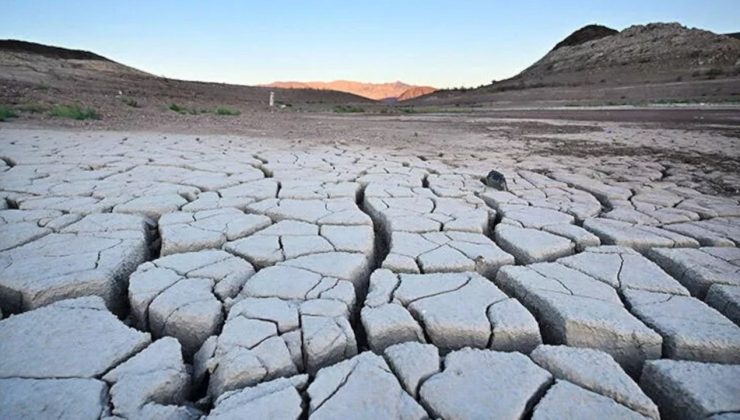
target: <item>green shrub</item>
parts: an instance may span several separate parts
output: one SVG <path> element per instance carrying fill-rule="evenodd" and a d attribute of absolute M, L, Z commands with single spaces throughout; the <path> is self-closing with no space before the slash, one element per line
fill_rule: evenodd
<path fill-rule="evenodd" d="M 189 111 L 184 107 L 180 106 L 174 103 L 169 106 L 169 108 L 170 110 L 183 114 L 187 113 Z"/>
<path fill-rule="evenodd" d="M 240 111 L 232 109 L 225 107 L 219 107 L 215 110 L 216 115 L 229 116 L 236 116 L 240 115 Z"/>
<path fill-rule="evenodd" d="M 9 106 L 4 105 L 0 105 L 0 121 L 5 121 L 11 118 L 16 118 L 17 114 L 14 110 L 14 109 Z"/>
<path fill-rule="evenodd" d="M 350 105 L 338 105 L 333 108 L 333 112 L 338 113 L 359 113 L 364 112 L 364 109 L 358 106 Z"/>
<path fill-rule="evenodd" d="M 38 103 L 27 103 L 16 108 L 22 112 L 35 113 L 33 114 L 47 112 L 50 108 L 46 105 Z"/>
<path fill-rule="evenodd" d="M 132 98 L 124 97 L 122 98 L 122 102 L 128 106 L 135 108 L 139 108 L 140 106 L 136 100 Z"/>
<path fill-rule="evenodd" d="M 54 117 L 68 118 L 77 120 L 98 119 L 100 118 L 99 114 L 92 108 L 84 108 L 77 105 L 57 105 L 51 109 L 50 115 Z"/>
<path fill-rule="evenodd" d="M 173 103 L 169 107 L 169 109 L 175 112 L 185 115 L 185 114 L 196 115 L 200 114 L 209 113 L 209 110 L 205 109 L 198 110 L 198 109 L 194 107 L 190 108 Z"/>

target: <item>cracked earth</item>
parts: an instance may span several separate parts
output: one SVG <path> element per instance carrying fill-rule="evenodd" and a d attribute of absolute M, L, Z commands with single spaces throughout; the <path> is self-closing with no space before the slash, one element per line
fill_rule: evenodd
<path fill-rule="evenodd" d="M 0 418 L 236 418 L 554 419 L 559 418 L 736 418 L 740 413 L 740 204 L 736 196 L 709 194 L 685 166 L 674 166 L 639 156 L 589 159 L 542 155 L 529 162 L 493 150 L 469 163 L 451 154 L 442 160 L 420 152 L 362 145 L 292 143 L 233 137 L 14 130 L 0 130 Z M 490 168 L 505 174 L 509 191 L 493 189 L 482 182 Z"/>

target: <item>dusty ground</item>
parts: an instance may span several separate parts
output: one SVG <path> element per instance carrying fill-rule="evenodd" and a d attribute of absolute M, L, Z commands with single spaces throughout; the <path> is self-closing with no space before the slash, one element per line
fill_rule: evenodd
<path fill-rule="evenodd" d="M 207 115 L 182 115 L 174 113 L 117 113 L 96 121 L 74 121 L 55 119 L 19 119 L 0 126 L 12 128 L 40 128 L 92 131 L 139 131 L 148 133 L 243 136 L 263 139 L 268 143 L 315 144 L 343 144 L 416 154 L 427 159 L 439 159 L 454 166 L 481 172 L 515 163 L 520 167 L 541 171 L 553 170 L 562 167 L 592 167 L 626 160 L 638 163 L 661 163 L 668 167 L 666 176 L 681 174 L 682 183 L 708 193 L 736 196 L 740 190 L 740 106 L 709 106 L 703 107 L 675 106 L 671 107 L 531 108 L 461 110 L 453 113 L 425 113 L 396 115 L 301 112 L 277 110 L 273 112 L 255 111 L 234 117 Z"/>

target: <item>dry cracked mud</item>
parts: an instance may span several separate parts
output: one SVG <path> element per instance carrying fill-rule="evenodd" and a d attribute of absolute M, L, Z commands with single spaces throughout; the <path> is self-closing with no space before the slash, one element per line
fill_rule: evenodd
<path fill-rule="evenodd" d="M 736 197 L 702 193 L 685 169 L 625 156 L 605 164 L 583 159 L 537 171 L 548 156 L 526 164 L 503 153 L 498 160 L 463 162 L 461 157 L 434 158 L 415 152 L 363 145 L 283 143 L 236 137 L 0 130 L 0 418 L 373 418 L 423 419 L 524 418 L 729 418 L 740 415 L 740 203 Z M 489 169 L 499 169 L 507 178 L 508 192 L 488 187 L 483 181 Z"/>

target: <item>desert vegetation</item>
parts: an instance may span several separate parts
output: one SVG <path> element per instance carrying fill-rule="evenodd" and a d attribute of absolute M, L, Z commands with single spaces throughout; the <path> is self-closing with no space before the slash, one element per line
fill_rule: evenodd
<path fill-rule="evenodd" d="M 56 105 L 51 109 L 50 114 L 53 117 L 65 118 L 77 120 L 86 120 L 91 119 L 96 120 L 101 118 L 97 111 L 91 108 L 81 106 L 76 104 L 62 105 Z"/>

